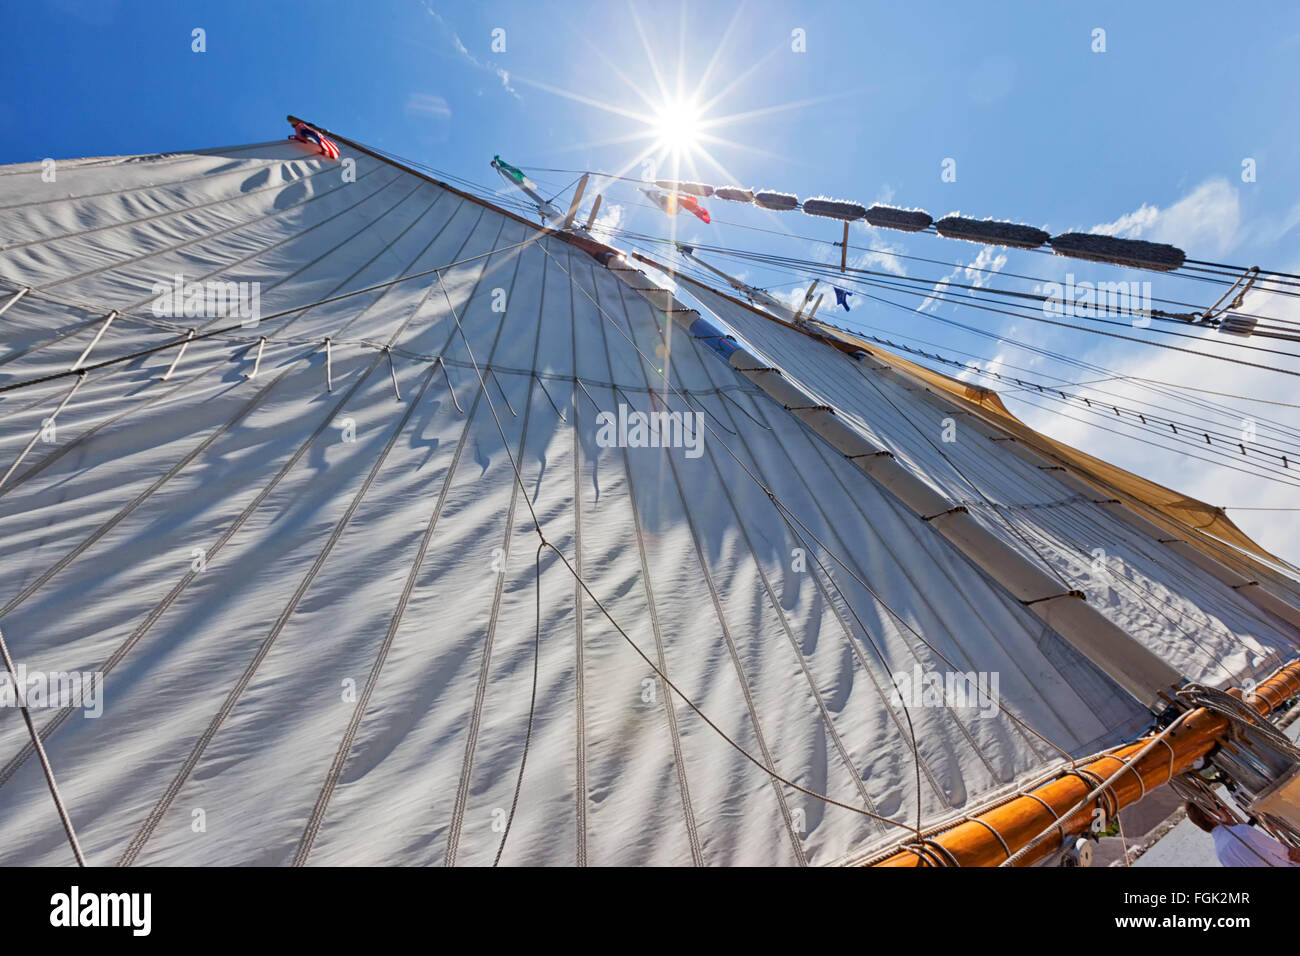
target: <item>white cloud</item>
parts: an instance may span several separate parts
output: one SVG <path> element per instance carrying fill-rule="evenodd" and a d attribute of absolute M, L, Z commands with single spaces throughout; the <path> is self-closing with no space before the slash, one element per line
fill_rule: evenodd
<path fill-rule="evenodd" d="M 1229 518 L 1268 550 L 1293 563 L 1300 563 L 1300 512 L 1233 510 L 1233 506 L 1256 508 L 1300 508 L 1300 489 L 1229 468 L 1263 460 L 1261 449 L 1239 457 L 1237 447 L 1215 438 L 1217 452 L 1228 452 L 1226 457 L 1209 453 L 1209 446 L 1181 443 L 1174 437 L 1119 427 L 1085 411 L 1035 399 L 1032 393 L 1024 393 L 1039 407 L 1017 401 L 1017 392 L 1003 393 L 1013 412 L 1046 434 L 1173 489 L 1213 505 L 1226 507 Z M 1099 384 L 1093 389 L 1065 389 L 1103 401 L 1108 397 L 1122 407 L 1165 406 L 1165 410 L 1151 413 L 1199 423 L 1204 431 L 1238 434 L 1245 420 L 1255 418 L 1259 443 L 1294 448 L 1294 440 L 1279 435 L 1265 423 L 1274 421 L 1290 429 L 1300 428 L 1300 409 L 1234 399 L 1202 392 L 1172 391 L 1162 396 L 1138 384 L 1120 380 Z M 1103 363 L 1123 375 L 1291 404 L 1300 403 L 1295 378 L 1179 352 L 1141 348 L 1125 352 L 1121 358 L 1109 357 Z M 1243 302 L 1243 311 L 1300 322 L 1300 300 L 1254 291 Z M 1224 348 L 1228 337 L 1206 330 L 1204 344 L 1180 343 L 1201 351 L 1230 356 L 1238 350 Z M 1207 411 L 1199 402 L 1225 407 L 1226 414 Z M 1294 478 L 1300 480 L 1300 462 L 1290 459 Z M 1104 431 L 1099 425 L 1111 427 L 1131 438 Z"/>
<path fill-rule="evenodd" d="M 1136 238 L 1153 225 L 1159 216 L 1159 209 L 1149 204 L 1144 204 L 1132 213 L 1126 214 L 1113 222 L 1096 225 L 1090 231 L 1094 233 L 1129 238 Z"/>
<path fill-rule="evenodd" d="M 907 274 L 905 265 L 899 255 L 903 250 L 901 246 L 882 244 L 877 244 L 874 248 L 856 256 L 850 257 L 849 264 L 851 268 L 867 268 L 882 269 L 903 277 Z"/>
<path fill-rule="evenodd" d="M 989 282 L 993 275 L 1006 266 L 1008 258 L 1003 248 L 985 244 L 972 262 L 964 266 L 959 265 L 946 276 L 938 281 L 931 293 L 918 307 L 919 311 L 933 312 L 944 298 L 948 287 L 960 276 L 964 276 L 964 284 L 981 288 Z"/>
<path fill-rule="evenodd" d="M 1238 243 L 1241 217 L 1240 198 L 1236 189 L 1226 179 L 1216 178 L 1205 182 L 1164 210 L 1147 203 L 1111 222 L 1094 226 L 1090 231 L 1127 238 L 1140 238 L 1174 245 L 1195 256 L 1227 254 Z"/>
<path fill-rule="evenodd" d="M 614 237 L 613 233 L 621 227 L 625 218 L 625 209 L 621 204 L 613 203 L 603 203 L 599 214 L 592 227 L 592 233 L 611 242 Z"/>

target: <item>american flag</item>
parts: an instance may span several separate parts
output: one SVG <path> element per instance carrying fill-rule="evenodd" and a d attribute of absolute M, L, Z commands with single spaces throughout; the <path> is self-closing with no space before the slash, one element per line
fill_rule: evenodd
<path fill-rule="evenodd" d="M 300 122 L 295 124 L 295 138 L 300 141 L 318 146 L 323 154 L 330 159 L 338 159 L 340 155 L 337 145 L 331 140 L 313 128 Z"/>

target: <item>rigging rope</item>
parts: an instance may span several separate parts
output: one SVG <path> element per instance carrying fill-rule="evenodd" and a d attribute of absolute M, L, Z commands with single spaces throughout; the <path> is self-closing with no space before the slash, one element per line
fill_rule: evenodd
<path fill-rule="evenodd" d="M 541 638 L 541 555 L 547 544 L 544 539 L 539 545 L 535 557 L 535 571 L 536 615 L 532 678 L 527 726 L 519 767 L 510 810 L 492 867 L 498 866 L 511 829 L 519 801 L 535 718 Z"/>
<path fill-rule="evenodd" d="M 78 379 L 49 417 L 42 422 L 28 443 L 0 479 L 0 487 L 3 487 L 47 428 L 52 428 L 58 415 L 85 382 L 87 377 L 87 372 L 83 370 L 78 375 Z"/>
<path fill-rule="evenodd" d="M 2 631 L 0 631 L 0 652 L 3 656 L 3 661 L 12 682 L 17 700 L 33 746 L 43 770 L 46 782 L 76 862 L 79 867 L 86 867 L 86 862 L 67 810 L 58 789 L 53 770 L 30 714 L 26 701 L 25 691 L 19 684 L 17 673 Z"/>

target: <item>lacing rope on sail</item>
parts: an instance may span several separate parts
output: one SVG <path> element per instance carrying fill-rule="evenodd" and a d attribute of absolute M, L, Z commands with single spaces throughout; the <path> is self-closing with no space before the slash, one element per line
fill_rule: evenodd
<path fill-rule="evenodd" d="M 475 255 L 432 269 L 406 275 L 369 286 L 291 307 L 263 317 L 260 321 L 266 322 L 308 309 L 388 287 L 495 254 L 538 241 L 535 236 L 488 252 Z M 168 349 L 185 342 L 187 338 L 178 338 L 166 343 L 86 366 L 86 372 L 127 362 Z M 76 374 L 82 369 L 73 368 L 66 371 L 6 384 L 0 387 L 1 393 L 35 385 Z M 228 334 L 244 328 L 243 322 L 196 334 L 192 341 Z M 113 315 L 123 315 L 115 310 Z"/>
<path fill-rule="evenodd" d="M 546 387 L 542 376 L 533 376 L 541 389 L 554 408 L 561 422 L 567 424 L 567 419 L 564 413 L 558 406 Z"/>
<path fill-rule="evenodd" d="M 80 368 L 112 323 L 114 318 L 120 314 L 115 309 L 108 313 L 99 329 L 89 344 L 69 369 L 70 372 L 75 372 Z"/>
<path fill-rule="evenodd" d="M 1061 817 L 1049 803 L 1030 789 L 1026 788 L 1020 795 L 1031 798 L 1044 807 L 1053 817 L 1057 822 L 1057 828 L 1059 831 L 1063 847 L 1065 846 L 1066 834 Z"/>
<path fill-rule="evenodd" d="M 1013 854 L 1007 843 L 998 830 L 987 821 L 979 817 L 973 817 L 967 814 L 962 817 L 964 821 L 978 824 L 984 826 L 997 840 L 1002 847 L 1008 858 Z"/>
<path fill-rule="evenodd" d="M 70 817 L 59 792 L 50 762 L 35 727 L 26 703 L 25 690 L 20 686 L 13 662 L 2 632 L 0 630 L 0 651 L 3 655 L 3 661 L 12 682 L 22 715 L 34 748 L 40 762 L 50 792 L 78 867 L 84 867 L 86 862 L 74 830 Z"/>
<path fill-rule="evenodd" d="M 387 356 L 391 379 L 394 389 L 397 401 L 401 401 L 401 396 L 395 371 L 395 367 L 391 348 L 385 347 L 383 350 Z"/>
<path fill-rule="evenodd" d="M 0 305 L 0 316 L 3 316 L 9 309 L 31 291 L 31 288 L 25 286 L 20 288 L 7 299 L 3 305 Z"/>
<path fill-rule="evenodd" d="M 723 423 L 721 419 L 704 404 L 702 399 L 697 406 L 710 416 L 717 424 L 731 435 L 736 436 L 738 433 Z M 682 394 L 689 408 L 696 411 L 696 405 L 690 401 L 693 393 L 688 389 L 682 388 Z M 665 402 L 665 411 L 669 410 Z"/>
<path fill-rule="evenodd" d="M 260 365 L 267 339 L 266 336 L 261 336 L 258 341 L 254 364 L 252 371 L 245 374 L 245 379 L 251 381 L 256 377 L 260 369 Z"/>
<path fill-rule="evenodd" d="M 3 487 L 45 431 L 53 426 L 58 415 L 87 379 L 87 373 L 83 370 L 79 375 L 77 380 L 48 418 L 43 421 L 27 444 L 0 479 L 0 487 Z"/>
<path fill-rule="evenodd" d="M 509 398 L 494 369 L 489 368 L 486 375 L 491 378 L 497 385 L 506 406 L 514 417 L 519 417 L 517 413 L 510 402 Z"/>
<path fill-rule="evenodd" d="M 175 357 L 166 372 L 161 376 L 160 381 L 168 381 L 184 355 L 189 343 L 194 337 L 196 333 L 196 329 L 190 328 L 187 333 L 185 339 L 182 343 Z"/>
<path fill-rule="evenodd" d="M 463 414 L 464 412 L 457 399 L 450 377 L 449 371 L 442 356 L 438 356 L 437 363 L 442 367 L 446 380 L 453 404 L 459 413 Z"/>

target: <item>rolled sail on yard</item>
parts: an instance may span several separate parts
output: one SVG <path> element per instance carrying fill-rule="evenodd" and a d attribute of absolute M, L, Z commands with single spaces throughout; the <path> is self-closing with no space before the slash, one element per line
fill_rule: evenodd
<path fill-rule="evenodd" d="M 681 192 L 707 198 L 713 195 L 715 190 L 711 185 L 695 182 L 686 181 L 682 182 L 657 180 L 656 185 L 660 188 L 672 192 Z"/>
<path fill-rule="evenodd" d="M 1171 245 L 1090 233 L 1066 233 L 1047 240 L 1055 253 L 1063 256 L 1157 270 L 1169 271 L 1181 267 L 1185 260 L 1185 253 L 1180 249 Z"/>
<path fill-rule="evenodd" d="M 990 219 L 979 220 L 953 214 L 945 217 L 935 223 L 936 231 L 942 236 L 995 245 L 1023 248 L 1036 248 L 1048 241 L 1050 233 L 1028 225 Z"/>
<path fill-rule="evenodd" d="M 779 211 L 790 211 L 798 208 L 799 202 L 797 196 L 790 194 L 767 190 L 754 193 L 754 202 L 763 208 Z"/>
<path fill-rule="evenodd" d="M 803 212 L 809 215 L 848 221 L 854 221 L 864 218 L 867 212 L 865 207 L 855 202 L 830 199 L 823 196 L 811 199 L 805 200 L 802 205 Z"/>
<path fill-rule="evenodd" d="M 735 202 L 746 203 L 753 203 L 756 199 L 753 191 L 745 188 L 734 186 L 727 186 L 725 187 L 718 187 L 714 189 L 713 197 L 719 199 Z"/>
<path fill-rule="evenodd" d="M 928 228 L 933 221 L 930 215 L 922 210 L 915 210 L 876 204 L 866 211 L 865 218 L 872 226 L 915 232 Z"/>

